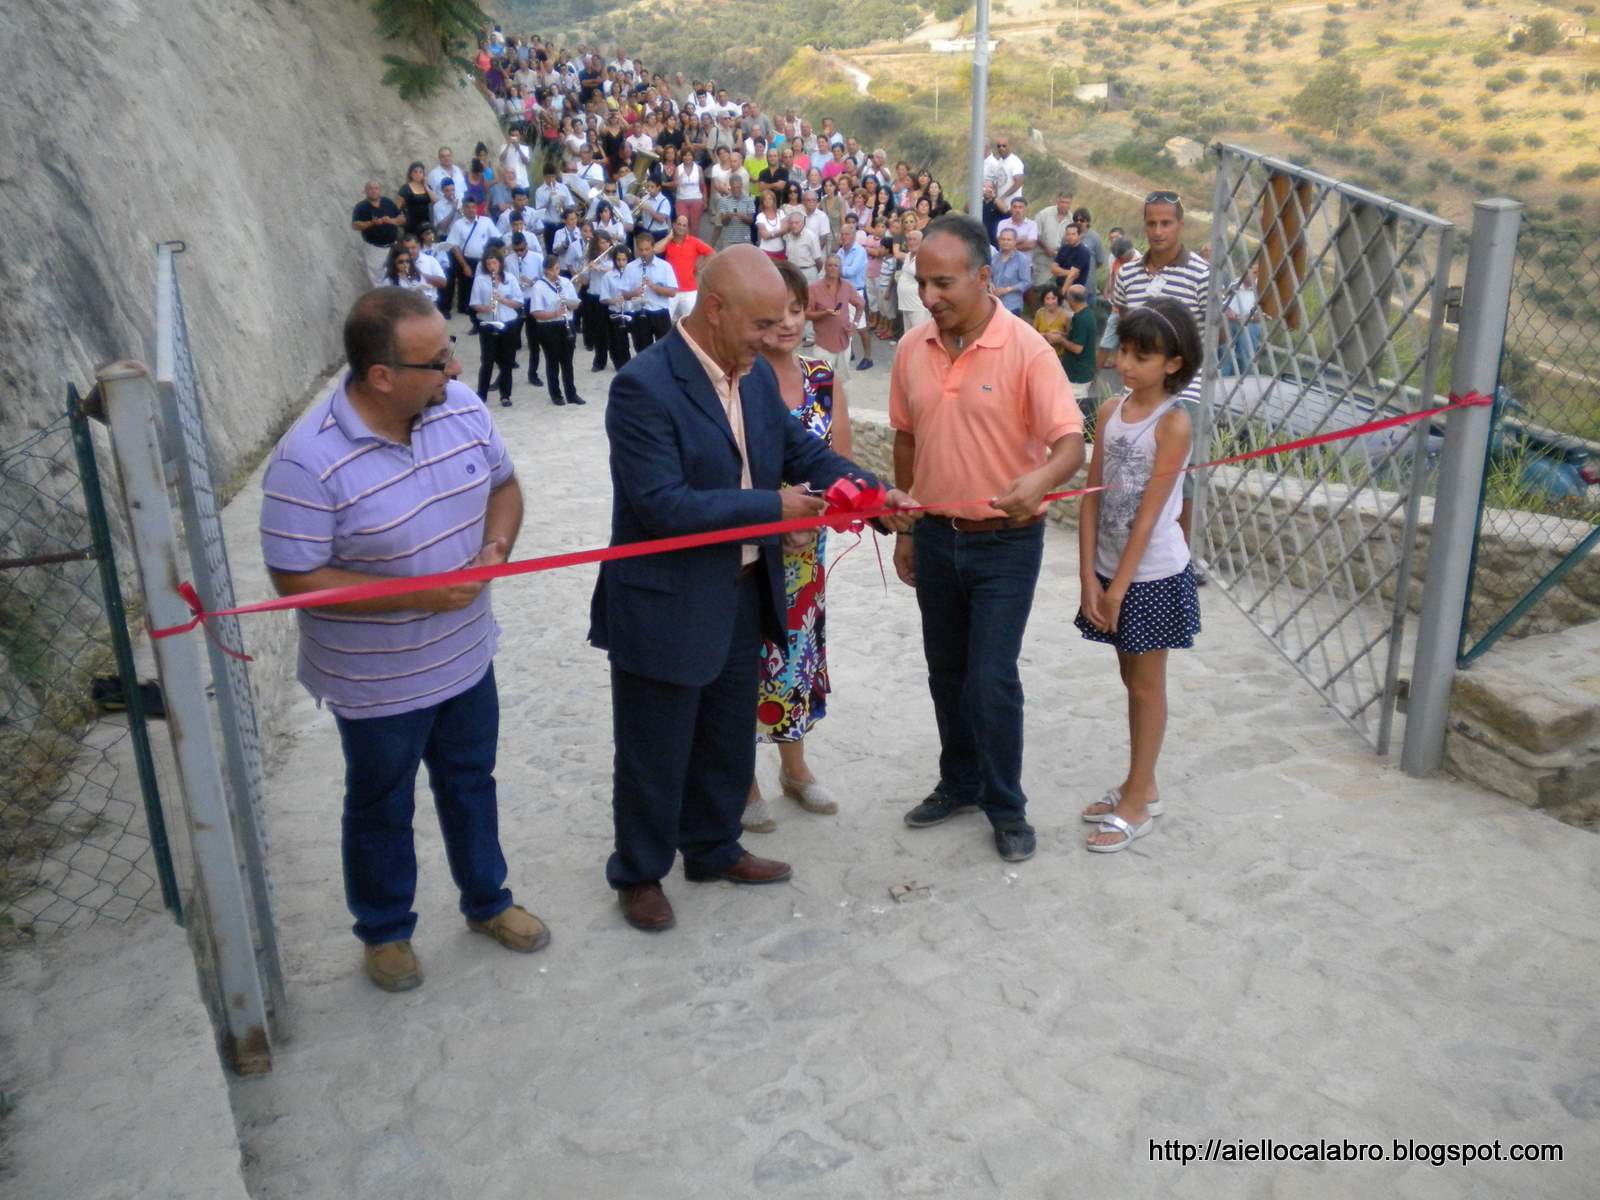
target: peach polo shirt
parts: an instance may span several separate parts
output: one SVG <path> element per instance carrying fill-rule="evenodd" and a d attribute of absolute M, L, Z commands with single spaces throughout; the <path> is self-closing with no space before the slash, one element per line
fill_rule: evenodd
<path fill-rule="evenodd" d="M 890 426 L 915 438 L 913 494 L 935 513 L 978 519 L 1005 515 L 988 504 L 955 505 L 943 502 L 999 497 L 1015 479 L 1045 464 L 1049 447 L 1062 437 L 1083 431 L 1083 418 L 1055 351 L 1036 330 L 995 301 L 995 312 L 980 334 L 953 359 L 940 341 L 936 323 L 928 320 L 907 333 L 898 344 L 890 384 Z"/>
<path fill-rule="evenodd" d="M 703 368 L 727 418 L 741 461 L 740 487 L 747 490 L 753 487 L 746 446 L 745 427 L 739 384 L 750 368 L 730 375 L 696 342 L 680 324 L 678 331 Z M 759 559 L 759 549 L 755 544 L 741 544 L 741 566 L 747 566 Z"/>

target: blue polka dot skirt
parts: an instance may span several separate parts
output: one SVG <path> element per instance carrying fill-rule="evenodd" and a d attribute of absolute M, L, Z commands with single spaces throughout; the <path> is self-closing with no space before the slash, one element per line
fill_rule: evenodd
<path fill-rule="evenodd" d="M 1182 572 L 1163 579 L 1132 583 L 1123 600 L 1116 634 L 1107 634 L 1094 627 L 1080 607 L 1074 623 L 1086 639 L 1112 645 L 1121 652 L 1134 655 L 1155 650 L 1192 648 L 1194 637 L 1202 631 L 1196 584 L 1191 567 L 1186 565 Z M 1103 588 L 1109 585 L 1109 578 L 1096 574 Z"/>

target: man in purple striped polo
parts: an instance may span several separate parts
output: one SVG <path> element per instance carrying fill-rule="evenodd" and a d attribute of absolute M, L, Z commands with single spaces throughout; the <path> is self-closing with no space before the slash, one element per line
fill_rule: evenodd
<path fill-rule="evenodd" d="M 346 895 L 369 978 L 385 991 L 409 990 L 422 982 L 410 941 L 415 925 L 414 785 L 419 763 L 426 763 L 452 874 L 469 927 L 516 951 L 532 952 L 549 942 L 543 922 L 513 902 L 499 839 L 494 775 L 499 712 L 492 660 L 499 633 L 484 584 L 467 584 L 299 611 L 299 680 L 334 712 L 346 761 L 342 848 Z M 286 595 L 506 561 L 520 528 L 524 504 L 506 448 L 480 400 L 461 382 L 445 319 L 415 291 L 380 287 L 358 299 L 343 327 L 349 372 L 328 400 L 315 406 L 280 440 L 266 471 L 261 526 L 263 553 L 278 592 Z"/>

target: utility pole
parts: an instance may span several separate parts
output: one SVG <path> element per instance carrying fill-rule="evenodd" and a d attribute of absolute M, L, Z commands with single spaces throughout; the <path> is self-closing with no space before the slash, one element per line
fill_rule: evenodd
<path fill-rule="evenodd" d="M 982 173 L 986 135 L 986 117 L 989 56 L 989 0 L 976 0 L 976 27 L 973 64 L 972 122 L 969 143 L 969 164 L 968 213 L 975 219 L 982 219 Z"/>

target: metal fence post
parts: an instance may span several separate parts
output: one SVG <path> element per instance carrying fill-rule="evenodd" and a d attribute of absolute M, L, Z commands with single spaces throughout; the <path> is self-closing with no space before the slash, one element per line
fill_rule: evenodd
<path fill-rule="evenodd" d="M 1434 518 L 1414 660 L 1401 764 L 1406 773 L 1417 777 L 1434 773 L 1442 764 L 1450 695 L 1455 669 L 1492 415 L 1488 406 L 1456 410 L 1447 417 L 1445 441 L 1438 470 Z M 1498 197 L 1476 203 L 1450 391 L 1455 396 L 1475 391 L 1491 396 L 1496 385 L 1508 311 L 1522 203 Z"/>
<path fill-rule="evenodd" d="M 220 1022 L 225 1057 L 240 1074 L 260 1073 L 271 1069 L 271 1051 L 266 1000 L 252 939 L 249 890 L 240 869 L 207 697 L 207 679 L 194 637 L 174 637 L 155 642 L 155 655 L 168 710 L 167 724 L 179 770 L 199 892 L 207 921 L 196 932 L 215 972 L 213 1001 Z M 158 439 L 157 389 L 147 366 L 126 359 L 97 371 L 130 520 L 130 529 L 150 626 L 156 628 L 185 623 L 191 614 L 177 590 L 183 569 Z"/>

